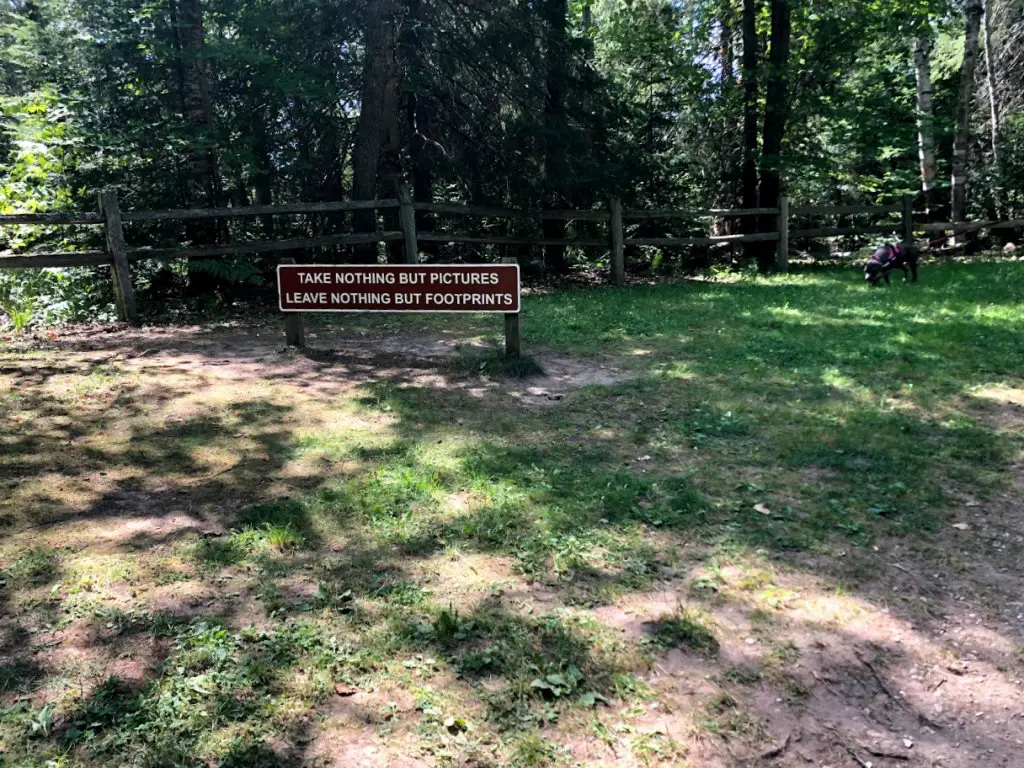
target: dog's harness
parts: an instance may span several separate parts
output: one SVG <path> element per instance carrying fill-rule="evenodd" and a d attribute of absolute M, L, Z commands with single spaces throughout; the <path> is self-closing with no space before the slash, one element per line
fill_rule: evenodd
<path fill-rule="evenodd" d="M 874 253 L 869 260 L 869 263 L 874 263 L 884 268 L 895 263 L 901 252 L 900 247 L 887 244 L 883 253 L 881 248 Z"/>

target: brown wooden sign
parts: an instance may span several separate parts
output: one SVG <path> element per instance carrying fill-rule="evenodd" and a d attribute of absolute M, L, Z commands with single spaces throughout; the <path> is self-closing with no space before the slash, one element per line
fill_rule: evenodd
<path fill-rule="evenodd" d="M 403 312 L 436 313 L 443 312 L 516 313 L 520 312 L 520 278 L 518 264 L 476 265 L 314 265 L 282 264 L 278 267 L 279 306 L 282 312 Z"/>

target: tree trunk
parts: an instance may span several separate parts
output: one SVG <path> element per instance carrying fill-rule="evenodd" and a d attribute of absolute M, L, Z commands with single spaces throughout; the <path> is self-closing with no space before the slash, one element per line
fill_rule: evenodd
<path fill-rule="evenodd" d="M 180 0 L 178 13 L 181 57 L 181 76 L 183 116 L 186 123 L 192 130 L 189 154 L 187 160 L 187 190 L 188 204 L 209 207 L 216 207 L 215 157 L 211 147 L 212 109 L 210 94 L 210 66 L 204 48 L 203 10 L 201 0 Z"/>
<path fill-rule="evenodd" d="M 921 188 L 925 197 L 927 214 L 931 218 L 936 208 L 935 188 L 936 166 L 934 130 L 934 119 L 932 101 L 933 90 L 931 77 L 930 58 L 933 42 L 931 38 L 922 36 L 916 40 L 914 55 L 916 79 L 918 137 L 921 181 Z"/>
<path fill-rule="evenodd" d="M 427 68 L 423 59 L 424 35 L 429 32 L 423 0 L 409 0 L 409 11 L 408 32 L 406 40 L 407 58 L 406 75 L 413 86 L 406 95 L 405 111 L 411 167 L 413 201 L 433 202 L 433 159 L 430 141 L 433 129 L 432 101 L 430 95 L 426 93 Z M 428 211 L 415 211 L 416 232 L 434 232 L 434 216 Z M 425 242 L 419 246 L 426 254 L 435 255 L 439 252 L 439 243 Z"/>
<path fill-rule="evenodd" d="M 272 185 L 273 171 L 267 127 L 269 116 L 268 111 L 264 107 L 252 110 L 251 129 L 253 133 L 255 170 L 251 175 L 251 183 L 254 190 L 256 204 L 262 206 L 273 204 Z M 273 215 L 269 215 L 261 217 L 264 238 L 273 239 L 275 235 L 275 224 Z"/>
<path fill-rule="evenodd" d="M 982 0 L 968 0 L 965 13 L 965 22 L 966 28 L 964 54 L 960 75 L 960 81 L 956 105 L 954 143 L 953 147 L 951 201 L 951 221 L 956 222 L 964 221 L 966 214 L 966 187 L 968 164 L 968 151 L 971 104 L 974 86 L 974 78 L 978 54 L 980 21 L 983 13 Z M 957 241 L 962 242 L 964 236 L 958 236 Z"/>
<path fill-rule="evenodd" d="M 987 87 L 989 97 L 990 115 L 990 134 L 992 158 L 992 164 L 997 188 L 1001 181 L 999 144 L 1000 140 L 1000 120 L 998 100 L 996 85 L 996 63 L 991 38 L 991 12 L 992 0 L 983 0 L 983 24 L 982 28 Z M 993 188 L 992 192 L 996 211 L 996 218 L 999 214 L 999 195 L 997 189 Z"/>
<path fill-rule="evenodd" d="M 736 138 L 736 126 L 734 115 L 730 114 L 728 108 L 736 81 L 733 74 L 733 36 L 734 14 L 731 0 L 722 0 L 719 23 L 719 66 L 721 73 L 721 87 L 719 96 L 722 107 L 722 119 L 720 128 L 719 163 L 719 191 L 716 202 L 719 207 L 731 208 L 736 206 L 735 192 L 736 166 L 735 162 Z M 721 219 L 716 221 L 714 232 L 719 235 L 732 234 L 732 220 Z"/>
<path fill-rule="evenodd" d="M 184 202 L 185 207 L 217 207 L 219 202 L 216 160 L 212 143 L 213 113 L 210 92 L 210 65 L 205 53 L 203 9 L 202 0 L 179 0 L 177 17 L 180 58 L 179 68 L 181 92 L 180 100 L 184 121 L 190 130 L 188 151 L 185 159 Z M 198 265 L 204 259 L 189 259 L 189 292 L 193 295 L 212 294 L 218 287 L 219 281 L 208 271 Z M 189 220 L 185 226 L 186 237 L 194 246 L 216 243 L 219 226 L 217 220 Z"/>
<path fill-rule="evenodd" d="M 769 68 L 766 95 L 759 193 L 759 207 L 777 207 L 781 191 L 781 154 L 788 110 L 788 73 L 791 27 L 789 0 L 771 0 L 771 32 L 768 59 Z M 758 266 L 761 271 L 772 270 L 776 261 L 776 245 L 766 241 L 758 251 Z M 775 216 L 769 215 L 762 222 L 762 229 L 767 232 L 775 227 Z"/>
<path fill-rule="evenodd" d="M 353 152 L 353 177 L 352 200 L 375 200 L 380 161 L 388 131 L 388 121 L 385 113 L 390 101 L 389 89 L 395 78 L 395 31 L 394 22 L 395 8 L 392 0 L 368 0 L 365 11 L 366 24 L 364 32 L 364 58 L 360 111 L 357 123 L 355 145 Z M 356 232 L 373 232 L 376 228 L 376 213 L 372 209 L 354 213 L 354 227 Z M 375 245 L 356 247 L 356 263 L 376 263 L 378 250 Z"/>
<path fill-rule="evenodd" d="M 384 134 L 382 144 L 378 187 L 382 197 L 397 198 L 402 179 L 400 108 L 397 77 L 392 77 L 388 82 L 385 93 L 384 116 Z M 393 241 L 387 244 L 388 263 L 404 263 L 404 245 L 402 241 Z M 400 230 L 399 213 L 397 207 L 383 211 L 383 218 L 386 230 L 395 231 Z"/>
<path fill-rule="evenodd" d="M 567 126 L 565 103 L 567 36 L 567 0 L 544 0 L 542 8 L 546 37 L 545 57 L 546 79 L 544 121 L 544 171 L 545 203 L 549 208 L 564 207 L 565 183 L 567 172 L 565 137 Z M 544 251 L 545 268 L 551 274 L 564 274 L 568 268 L 564 246 L 545 246 Z M 557 220 L 543 220 L 543 234 L 545 238 L 563 238 L 565 230 L 565 222 Z"/>
<path fill-rule="evenodd" d="M 758 59 L 758 47 L 756 23 L 757 9 L 757 0 L 743 0 L 742 21 L 743 134 L 742 140 L 741 196 L 742 208 L 757 208 L 757 163 L 758 141 L 758 85 L 757 81 Z M 742 217 L 741 224 L 745 234 L 755 233 L 757 226 L 757 221 L 753 216 Z M 744 252 L 749 258 L 757 252 L 756 244 L 749 243 L 744 245 Z"/>

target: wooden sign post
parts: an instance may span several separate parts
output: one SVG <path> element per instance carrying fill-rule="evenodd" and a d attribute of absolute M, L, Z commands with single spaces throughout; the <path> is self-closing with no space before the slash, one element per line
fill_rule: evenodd
<path fill-rule="evenodd" d="M 278 267 L 279 308 L 289 319 L 305 312 L 438 313 L 500 313 L 505 316 L 506 354 L 513 357 L 522 353 L 519 333 L 520 289 L 519 265 L 515 263 L 488 265 L 315 265 L 282 263 Z M 304 346 L 300 325 L 286 319 L 289 346 Z"/>
<path fill-rule="evenodd" d="M 516 358 L 521 355 L 521 342 L 520 319 L 518 309 L 514 312 L 507 312 L 505 315 L 505 342 L 506 356 Z M 504 257 L 502 260 L 503 264 L 509 265 L 513 265 L 516 271 L 518 283 L 518 261 L 513 257 Z"/>

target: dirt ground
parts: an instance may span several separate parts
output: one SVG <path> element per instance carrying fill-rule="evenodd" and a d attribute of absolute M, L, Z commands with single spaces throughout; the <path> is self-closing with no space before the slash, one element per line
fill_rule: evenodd
<path fill-rule="evenodd" d="M 1020 559 L 1024 537 L 1024 465 L 1016 466 L 1013 486 L 984 502 L 961 494 L 954 525 L 943 526 L 926 547 L 879 539 L 869 549 L 802 553 L 785 563 L 757 551 L 733 559 L 711 553 L 699 534 L 651 533 L 678 555 L 641 589 L 623 591 L 608 601 L 578 601 L 572 585 L 528 578 L 500 553 L 441 551 L 413 559 L 383 554 L 376 568 L 401 567 L 406 577 L 431 586 L 433 601 L 470 613 L 485 604 L 522 617 L 560 616 L 596 626 L 603 643 L 645 650 L 633 659 L 633 673 L 650 692 L 638 700 L 610 697 L 591 711 L 572 711 L 539 733 L 559 751 L 549 760 L 575 765 L 1007 767 L 1024 766 L 1024 575 Z M 392 335 L 337 338 L 322 330 L 314 354 L 285 350 L 276 329 L 183 327 L 165 329 L 81 328 L 9 343 L 0 358 L 0 396 L 9 402 L 1 451 L 9 454 L 0 484 L 1 564 L 9 568 L 20 553 L 39 545 L 89 555 L 63 583 L 86 583 L 93 606 L 191 619 L 215 613 L 230 627 L 271 624 L 251 574 L 229 565 L 207 579 L 188 574 L 173 543 L 184 538 L 223 537 L 241 510 L 263 500 L 315 490 L 328 477 L 354 471 L 347 459 L 281 451 L 281 447 L 323 431 L 388 431 L 391 418 L 351 407 L 371 382 L 441 391 L 460 389 L 487 408 L 553 414 L 595 387 L 615 387 L 631 379 L 625 368 L 540 352 L 544 375 L 515 381 L 479 374 L 451 376 L 443 363 L 473 341 Z M 0 662 L 37 679 L 27 694 L 34 704 L 88 691 L 112 675 L 141 685 L 156 678 L 170 650 L 163 639 L 96 620 L 97 611 L 53 615 L 45 584 L 1 591 Z M 308 733 L 282 737 L 271 746 L 282 764 L 396 766 L 448 764 L 425 746 L 419 723 L 425 717 L 406 682 L 384 679 L 327 697 L 300 715 Z M 715 629 L 717 654 L 648 643 L 661 618 L 692 607 Z M 476 692 L 487 688 L 441 666 L 421 674 L 464 705 L 478 732 L 488 731 Z M 213 425 L 221 434 L 204 444 L 202 430 L 186 456 L 174 451 L 175 427 L 232 407 L 237 418 Z M 992 429 L 1019 430 L 1024 422 L 1024 402 L 1019 391 L 992 392 Z M 317 591 L 317 573 L 298 566 L 276 585 L 285 602 Z M 341 531 L 293 558 L 341 558 L 357 543 Z M 480 751 L 453 749 L 459 765 L 486 765 Z M 2 695 L 8 705 L 27 688 L 8 678 Z M 134 577 L 110 575 L 130 560 Z M 149 567 L 159 559 L 162 579 Z"/>

